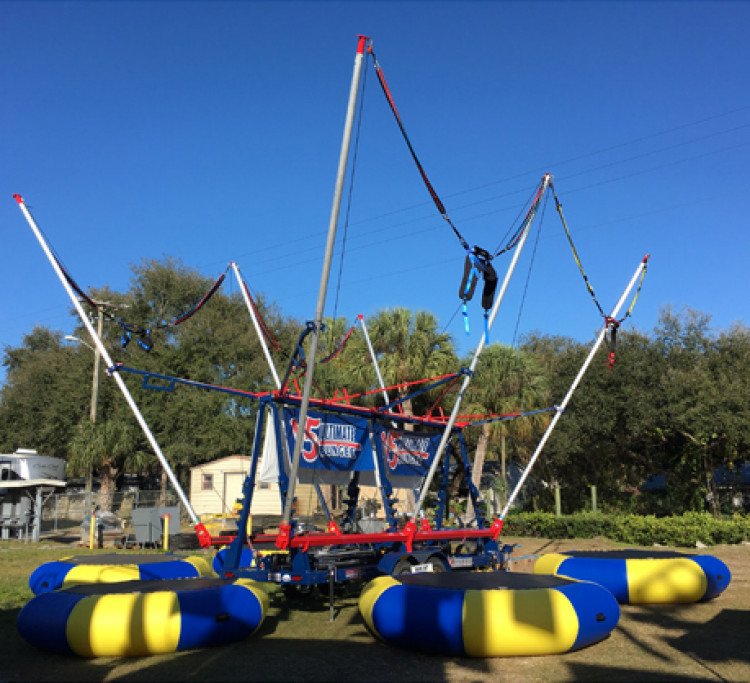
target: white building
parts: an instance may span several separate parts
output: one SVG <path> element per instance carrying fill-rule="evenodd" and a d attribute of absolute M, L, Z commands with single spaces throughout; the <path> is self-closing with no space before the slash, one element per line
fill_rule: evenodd
<path fill-rule="evenodd" d="M 189 500 L 197 515 L 218 514 L 228 514 L 232 512 L 236 501 L 242 497 L 242 487 L 250 467 L 250 457 L 243 455 L 231 455 L 191 468 Z M 260 481 L 257 477 L 250 511 L 252 515 L 282 515 L 282 509 L 278 484 Z M 313 487 L 309 485 L 301 484 L 297 486 L 298 514 L 306 515 L 316 511 L 318 507 L 318 500 Z"/>

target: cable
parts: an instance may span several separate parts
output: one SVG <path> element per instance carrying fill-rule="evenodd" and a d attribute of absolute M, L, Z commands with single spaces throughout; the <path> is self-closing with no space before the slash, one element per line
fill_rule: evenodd
<path fill-rule="evenodd" d="M 529 265 L 520 303 L 511 343 L 511 347 L 515 347 L 518 332 L 528 290 L 531 274 L 534 265 L 537 252 L 538 246 L 542 232 L 543 224 L 549 197 L 549 193 L 545 193 L 545 198 L 540 217 L 539 225 L 536 236 Z"/>
<path fill-rule="evenodd" d="M 683 124 L 601 148 L 575 156 L 549 163 L 542 167 L 538 167 L 475 186 L 444 195 L 449 198 L 464 195 L 544 171 L 550 168 L 557 169 L 562 166 L 594 156 L 639 143 L 653 138 L 658 137 L 750 109 L 750 105 L 747 105 Z M 431 202 L 420 202 L 411 205 L 359 220 L 349 225 L 357 226 L 370 222 L 376 221 L 414 209 L 429 205 Z M 278 249 L 282 246 L 287 246 L 287 242 L 260 248 L 246 254 L 250 255 Z M 324 234 L 319 231 L 301 236 L 300 242 Z M 718 134 L 730 132 L 736 129 L 728 129 L 718 133 L 694 139 L 686 143 L 699 141 Z M 491 200 L 491 198 L 453 208 L 461 209 Z M 593 167 L 584 172 L 589 172 L 606 166 Z M 518 192 L 518 191 L 493 197 L 497 198 Z M 736 128 L 743 128 L 747 126 L 743 125 Z M 238 253 L 238 258 L 244 255 Z M 558 179 L 563 177 L 558 174 Z"/>
<path fill-rule="evenodd" d="M 360 91 L 358 121 L 352 158 L 348 197 L 344 223 L 341 247 L 339 267 L 337 277 L 337 281 L 333 311 L 333 319 L 335 320 L 337 315 L 343 268 L 346 251 L 349 222 L 357 163 L 358 158 L 361 128 L 363 117 L 365 88 L 367 77 L 367 69 L 365 64 L 363 70 L 364 74 L 362 80 Z M 365 58 L 369 58 L 369 50 Z"/>

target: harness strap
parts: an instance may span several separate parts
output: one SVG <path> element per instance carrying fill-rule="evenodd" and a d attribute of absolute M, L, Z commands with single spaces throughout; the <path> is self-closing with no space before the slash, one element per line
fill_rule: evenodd
<path fill-rule="evenodd" d="M 609 316 L 605 316 L 605 323 L 609 330 L 609 341 L 608 366 L 610 370 L 614 369 L 617 338 L 617 331 L 621 323 L 622 322 Z"/>

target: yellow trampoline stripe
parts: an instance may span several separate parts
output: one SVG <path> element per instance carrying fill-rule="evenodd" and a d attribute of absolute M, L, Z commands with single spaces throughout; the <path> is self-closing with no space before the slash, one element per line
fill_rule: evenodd
<path fill-rule="evenodd" d="M 531 589 L 527 590 L 468 590 L 465 594 L 463 612 L 463 633 L 464 647 L 468 655 L 482 657 L 546 654 L 566 652 L 574 645 L 578 632 L 578 619 L 575 610 L 566 596 L 554 589 Z"/>
<path fill-rule="evenodd" d="M 115 583 L 140 579 L 140 570 L 138 566 L 134 564 L 108 565 L 81 564 L 73 566 L 64 579 L 63 583 L 63 587 L 68 587 L 77 584 L 108 583 Z"/>
<path fill-rule="evenodd" d="M 269 608 L 270 602 L 268 594 L 264 588 L 264 586 L 250 579 L 237 579 L 233 585 L 236 585 L 246 589 L 253 593 L 260 603 L 261 609 L 261 617 L 256 628 L 253 633 L 262 625 Z"/>
<path fill-rule="evenodd" d="M 685 558 L 667 558 L 663 559 L 626 559 L 629 599 L 630 604 L 667 603 L 690 603 L 701 599 L 707 590 L 707 581 L 703 568 L 691 559 Z"/>
<path fill-rule="evenodd" d="M 536 574 L 555 574 L 562 563 L 566 558 L 567 560 L 569 556 L 557 553 L 552 553 L 544 555 L 536 560 L 534 564 L 533 571 Z"/>
<path fill-rule="evenodd" d="M 359 603 L 359 609 L 369 629 L 372 633 L 377 634 L 378 632 L 374 625 L 372 617 L 372 613 L 375 602 L 378 600 L 385 590 L 395 585 L 401 585 L 398 581 L 389 576 L 381 576 L 376 578 L 366 585 L 360 596 Z"/>
<path fill-rule="evenodd" d="M 204 557 L 198 556 L 190 556 L 183 558 L 183 561 L 192 565 L 197 569 L 199 577 L 214 577 L 216 575 L 211 565 Z"/>
<path fill-rule="evenodd" d="M 115 594 L 99 596 L 89 596 L 78 602 L 72 611 L 67 624 L 66 633 L 68 642 L 72 650 L 82 656 L 138 656 L 156 653 L 169 653 L 175 651 L 179 641 L 181 622 L 181 616 L 176 593 L 169 591 L 161 592 Z"/>

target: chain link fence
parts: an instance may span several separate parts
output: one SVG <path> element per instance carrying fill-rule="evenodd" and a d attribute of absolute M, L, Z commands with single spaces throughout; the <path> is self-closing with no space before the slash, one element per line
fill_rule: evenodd
<path fill-rule="evenodd" d="M 41 531 L 42 535 L 78 535 L 97 502 L 98 493 L 69 493 L 53 494 L 45 499 L 42 508 Z M 164 498 L 159 490 L 133 490 L 131 491 L 119 491 L 114 494 L 111 512 L 121 520 L 125 529 L 132 523 L 132 512 L 135 508 L 179 505 L 178 498 L 174 491 L 168 490 Z M 180 505 L 181 515 L 185 517 L 185 512 Z"/>

